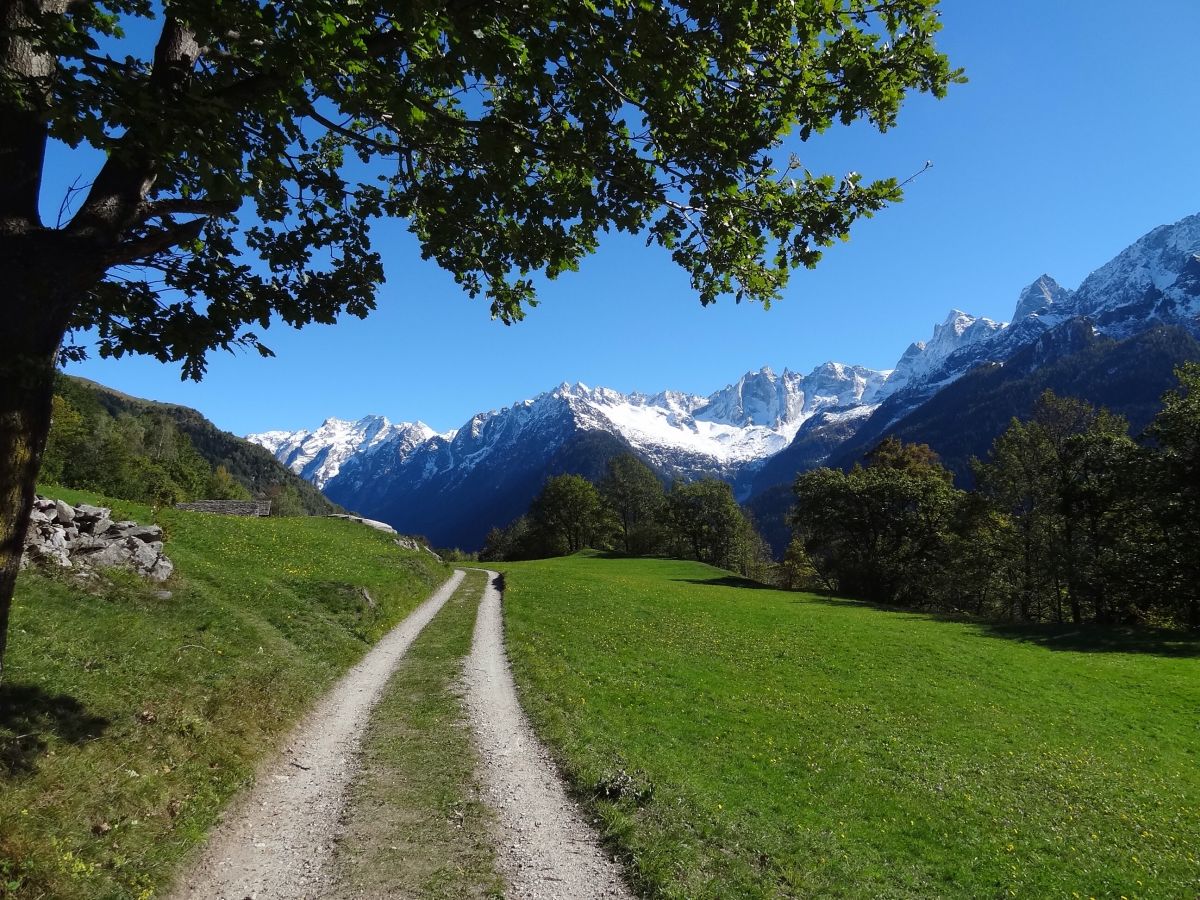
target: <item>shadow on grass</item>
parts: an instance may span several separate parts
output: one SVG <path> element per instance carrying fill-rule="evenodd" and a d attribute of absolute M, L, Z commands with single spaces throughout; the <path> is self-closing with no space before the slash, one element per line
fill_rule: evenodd
<path fill-rule="evenodd" d="M 982 635 L 1035 644 L 1049 649 L 1084 652 L 1142 654 L 1182 658 L 1200 658 L 1200 636 L 1164 629 L 1101 626 L 1039 625 L 1007 623 L 977 623 Z"/>
<path fill-rule="evenodd" d="M 1176 658 L 1200 658 L 1200 635 L 1171 629 L 1144 627 L 1001 622 L 991 621 L 968 615 L 899 607 L 826 595 L 808 593 L 805 600 L 831 606 L 865 608 L 908 616 L 929 621 L 950 622 L 971 626 L 980 637 L 1009 640 L 1032 644 L 1052 650 L 1093 653 L 1117 653 L 1151 655 Z"/>
<path fill-rule="evenodd" d="M 8 777 L 35 772 L 37 758 L 47 751 L 49 738 L 53 736 L 72 744 L 81 744 L 100 736 L 111 723 L 106 718 L 90 714 L 76 698 L 64 694 L 52 695 L 35 686 L 9 684 L 0 686 L 0 775 Z"/>
<path fill-rule="evenodd" d="M 931 621 L 950 622 L 972 626 L 979 636 L 1034 644 L 1052 650 L 1092 653 L 1117 653 L 1151 655 L 1173 658 L 1200 658 L 1200 635 L 1171 629 L 1143 627 L 997 622 L 968 615 L 900 607 L 844 598 L 822 593 L 806 591 L 797 595 L 796 603 L 814 602 L 830 606 L 869 609 Z M 692 583 L 755 589 L 779 589 L 734 576 L 726 576 L 709 579 L 675 579 Z"/>
<path fill-rule="evenodd" d="M 779 590 L 770 585 L 733 575 L 725 575 L 705 579 L 677 578 L 671 580 L 678 583 L 687 583 L 700 585 L 763 590 Z"/>

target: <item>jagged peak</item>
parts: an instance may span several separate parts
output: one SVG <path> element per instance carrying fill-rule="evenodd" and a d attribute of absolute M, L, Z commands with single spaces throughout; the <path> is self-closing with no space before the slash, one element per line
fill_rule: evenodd
<path fill-rule="evenodd" d="M 1071 292 L 1063 287 L 1050 275 L 1042 274 L 1020 292 L 1012 318 L 1012 322 L 1017 322 L 1031 315 L 1038 313 L 1070 298 Z"/>

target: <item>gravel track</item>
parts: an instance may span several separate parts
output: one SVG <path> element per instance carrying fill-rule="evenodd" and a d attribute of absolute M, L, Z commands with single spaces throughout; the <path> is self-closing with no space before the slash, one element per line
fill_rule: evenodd
<path fill-rule="evenodd" d="M 323 896 L 329 883 L 327 862 L 338 835 L 348 786 L 356 771 L 356 754 L 371 712 L 388 681 L 410 644 L 458 587 L 465 573 L 459 570 L 384 638 L 325 695 L 282 745 L 286 748 L 259 769 L 255 786 L 226 813 L 197 860 L 171 895 L 175 900 L 307 900 Z"/>
<path fill-rule="evenodd" d="M 526 900 L 584 900 L 634 897 L 622 880 L 620 867 L 604 852 L 577 805 L 567 795 L 551 757 L 534 734 L 519 705 L 504 646 L 500 594 L 494 583 L 498 573 L 490 572 L 475 626 L 472 649 L 465 666 L 468 712 L 482 759 L 481 781 L 484 787 L 484 800 L 496 811 L 500 829 L 497 863 L 511 890 L 506 896 Z"/>

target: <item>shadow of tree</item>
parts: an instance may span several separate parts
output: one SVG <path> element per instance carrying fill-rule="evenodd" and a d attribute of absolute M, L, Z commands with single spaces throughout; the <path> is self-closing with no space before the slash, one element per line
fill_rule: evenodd
<path fill-rule="evenodd" d="M 734 575 L 726 575 L 703 579 L 677 578 L 671 580 L 681 583 L 688 583 L 700 585 L 728 587 L 745 589 L 768 590 L 779 590 L 772 586 Z"/>
<path fill-rule="evenodd" d="M 0 685 L 0 776 L 12 776 L 36 772 L 36 761 L 48 748 L 48 739 L 53 736 L 72 744 L 81 744 L 100 736 L 111 723 L 107 718 L 90 714 L 76 698 L 65 694 L 51 695 L 37 686 L 14 684 Z"/>
<path fill-rule="evenodd" d="M 980 637 L 1032 643 L 1050 650 L 1081 652 L 1140 654 L 1179 658 L 1200 657 L 1200 635 L 1172 629 L 1145 627 L 1006 622 L 991 621 L 968 615 L 899 607 L 837 597 L 807 593 L 799 602 L 816 602 L 831 606 L 867 608 L 929 621 L 952 622 L 972 627 Z"/>
<path fill-rule="evenodd" d="M 1183 632 L 1166 629 L 1103 626 L 1039 625 L 1012 623 L 981 623 L 978 627 L 983 635 L 1035 644 L 1050 649 L 1078 652 L 1144 654 L 1168 657 L 1200 657 L 1200 637 Z"/>
<path fill-rule="evenodd" d="M 952 622 L 973 627 L 980 637 L 1009 640 L 1035 644 L 1046 649 L 1075 652 L 1140 654 L 1176 658 L 1200 658 L 1200 634 L 1171 629 L 1146 627 L 1001 622 L 987 620 L 965 614 L 916 609 L 880 604 L 809 591 L 797 592 L 796 603 L 816 603 L 837 607 L 865 608 L 929 621 Z M 741 588 L 781 590 L 732 575 L 708 579 L 674 579 L 683 582 Z"/>

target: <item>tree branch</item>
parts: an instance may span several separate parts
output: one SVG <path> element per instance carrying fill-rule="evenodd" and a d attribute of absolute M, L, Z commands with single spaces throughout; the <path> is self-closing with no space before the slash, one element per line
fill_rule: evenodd
<path fill-rule="evenodd" d="M 180 245 L 198 239 L 207 222 L 207 218 L 201 218 L 189 222 L 169 225 L 163 228 L 154 230 L 140 237 L 119 244 L 107 256 L 105 262 L 111 266 L 134 263 L 154 256 Z"/>
<path fill-rule="evenodd" d="M 140 217 L 143 220 L 150 218 L 179 214 L 184 215 L 190 214 L 210 216 L 229 215 L 236 211 L 237 207 L 236 203 L 199 199 L 164 199 L 143 204 L 143 211 Z"/>
<path fill-rule="evenodd" d="M 88 196 L 68 227 L 70 232 L 108 244 L 119 242 L 126 231 L 140 221 L 145 198 L 153 187 L 157 172 L 157 166 L 154 130 L 171 127 L 167 123 L 170 102 L 181 95 L 199 55 L 200 48 L 194 32 L 178 18 L 167 15 L 155 49 L 153 65 L 147 87 L 162 107 L 158 121 L 138 123 L 126 133 L 99 173 Z"/>

